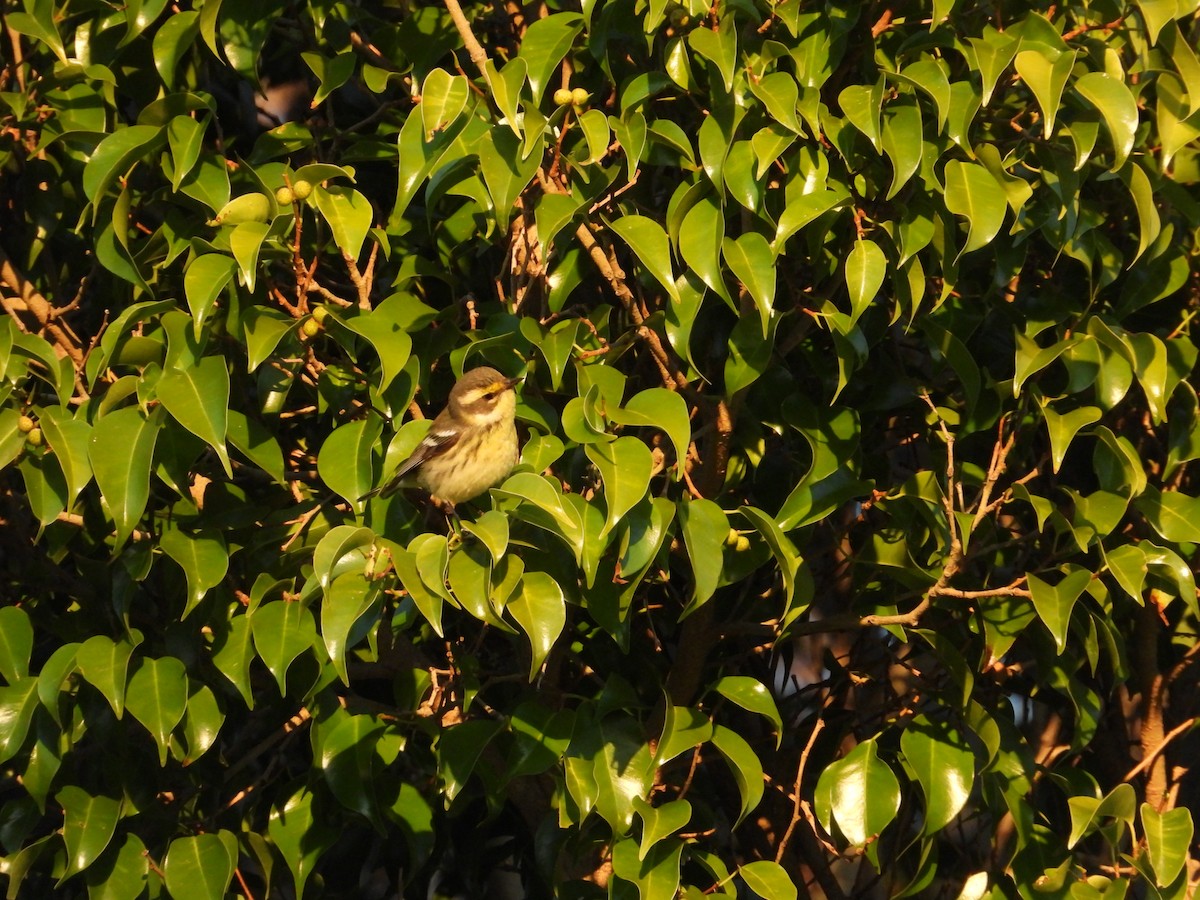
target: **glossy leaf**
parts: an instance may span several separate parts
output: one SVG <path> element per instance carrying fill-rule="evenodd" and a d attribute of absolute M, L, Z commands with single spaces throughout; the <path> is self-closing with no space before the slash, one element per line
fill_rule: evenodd
<path fill-rule="evenodd" d="M 33 646 L 34 632 L 27 613 L 18 606 L 0 607 L 0 675 L 10 686 L 29 674 L 28 669 Z"/>
<path fill-rule="evenodd" d="M 160 765 L 165 765 L 168 752 L 168 744 L 172 731 L 181 720 L 186 709 L 188 688 L 186 672 L 182 662 L 174 657 L 166 657 L 158 659 L 145 659 L 129 679 L 126 695 L 126 708 L 151 734 L 158 746 Z"/>
<path fill-rule="evenodd" d="M 97 420 L 90 437 L 88 455 L 96 480 L 116 527 L 116 542 L 118 546 L 131 534 L 141 517 L 149 498 L 151 466 L 160 423 L 157 417 L 146 417 L 136 407 L 123 407 Z M 112 447 L 122 447 L 126 451 L 118 454 L 109 452 Z"/>
<path fill-rule="evenodd" d="M 133 649 L 127 642 L 116 642 L 103 635 L 94 635 L 81 644 L 76 653 L 76 664 L 83 677 L 104 695 L 119 719 L 124 713 L 128 667 Z"/>
<path fill-rule="evenodd" d="M 121 815 L 121 801 L 109 797 L 90 795 L 76 785 L 65 786 L 54 798 L 63 809 L 63 837 L 67 852 L 65 877 L 69 877 L 88 868 L 101 854 L 112 839 Z"/>
<path fill-rule="evenodd" d="M 228 832 L 174 838 L 171 842 L 162 865 L 165 884 L 172 897 L 178 900 L 218 900 L 225 895 L 225 891 L 232 877 L 236 862 L 236 856 L 222 836 Z"/>
<path fill-rule="evenodd" d="M 607 508 L 605 524 L 601 536 L 602 541 L 632 507 L 644 497 L 648 488 L 653 466 L 651 453 L 644 443 L 636 438 L 623 436 L 611 442 L 590 444 L 585 447 L 588 458 L 597 466 L 604 484 L 604 494 Z"/>
<path fill-rule="evenodd" d="M 945 172 L 945 204 L 950 211 L 968 219 L 968 238 L 961 252 L 965 254 L 987 245 L 996 236 L 1004 222 L 1007 202 L 1003 189 L 982 165 L 952 160 L 947 164 Z"/>
<path fill-rule="evenodd" d="M 737 733 L 721 725 L 714 725 L 711 742 L 724 758 L 731 770 L 738 787 L 742 806 L 734 824 L 739 823 L 760 804 L 764 790 L 764 784 L 762 764 L 747 741 Z"/>
<path fill-rule="evenodd" d="M 773 255 L 766 239 L 756 232 L 748 232 L 733 240 L 725 238 L 722 243 L 722 254 L 730 268 L 746 288 L 754 302 L 759 314 L 763 335 L 766 335 L 775 301 L 776 285 L 776 275 Z"/>
<path fill-rule="evenodd" d="M 1157 886 L 1164 888 L 1173 883 L 1186 862 L 1194 831 L 1194 825 L 1189 811 L 1182 807 L 1160 813 L 1147 803 L 1142 803 L 1140 814 Z"/>
<path fill-rule="evenodd" d="M 628 215 L 614 221 L 611 226 L 614 232 L 628 244 L 642 264 L 666 291 L 669 297 L 678 300 L 671 260 L 670 247 L 667 235 L 655 221 L 647 217 L 638 215 Z"/>
<path fill-rule="evenodd" d="M 318 458 L 318 472 L 327 485 L 353 505 L 359 504 L 362 498 L 371 490 L 374 483 L 374 469 L 373 450 L 382 431 L 383 423 L 381 419 L 373 416 L 345 424 L 334 430 L 322 445 Z"/>
<path fill-rule="evenodd" d="M 853 845 L 863 845 L 876 836 L 894 819 L 899 808 L 901 795 L 899 782 L 890 767 L 879 758 L 877 744 L 873 739 L 857 745 L 846 757 L 833 763 L 822 772 L 816 788 L 815 807 L 819 819 L 828 830 L 833 821 Z"/>
<path fill-rule="evenodd" d="M 284 600 L 265 604 L 257 609 L 250 618 L 250 623 L 255 649 L 275 679 L 281 694 L 286 694 L 286 678 L 288 669 L 297 657 L 312 646 L 316 637 L 316 628 L 310 611 L 298 603 Z"/>
<path fill-rule="evenodd" d="M 313 792 L 302 786 L 280 806 L 272 807 L 268 830 L 272 841 L 281 852 L 291 874 L 297 897 L 303 895 L 304 887 L 324 852 L 333 844 L 337 837 L 337 831 L 327 825 L 323 819 L 314 809 L 317 805 Z"/>
<path fill-rule="evenodd" d="M 1139 120 L 1138 108 L 1134 97 L 1124 83 L 1104 72 L 1088 72 L 1077 79 L 1074 85 L 1081 95 L 1099 111 L 1110 135 L 1114 152 L 1112 171 L 1117 171 L 1123 166 L 1132 149 Z"/>
<path fill-rule="evenodd" d="M 373 222 L 372 208 L 365 196 L 355 189 L 339 185 L 331 185 L 326 188 L 316 188 L 313 195 L 318 209 L 328 225 L 338 247 L 344 255 L 356 261 L 361 253 L 364 242 Z"/>
<path fill-rule="evenodd" d="M 233 475 L 225 443 L 230 389 L 229 376 L 223 359 L 216 357 L 205 357 L 184 368 L 168 369 L 157 384 L 157 396 L 171 416 L 193 434 L 210 445 L 217 454 L 228 475 Z"/>
<path fill-rule="evenodd" d="M 208 590 L 221 583 L 228 571 L 229 555 L 224 541 L 218 532 L 213 531 L 190 534 L 178 530 L 164 532 L 160 545 L 164 552 L 183 568 L 188 582 L 188 594 L 184 612 L 185 616 L 203 599 Z"/>
<path fill-rule="evenodd" d="M 738 868 L 738 874 L 745 882 L 748 888 L 764 900 L 794 900 L 798 895 L 796 886 L 779 863 L 768 860 L 759 860 L 745 864 Z"/>
<path fill-rule="evenodd" d="M 887 263 L 884 253 L 875 242 L 869 239 L 859 239 L 847 257 L 845 267 L 845 279 L 851 303 L 851 322 L 856 321 L 866 310 L 874 300 L 883 282 L 886 273 Z"/>
<path fill-rule="evenodd" d="M 943 720 L 922 715 L 910 722 L 901 734 L 900 743 L 906 760 L 915 772 L 925 798 L 925 832 L 931 833 L 945 827 L 960 813 L 969 798 L 974 780 L 974 755 L 962 734 Z"/>
<path fill-rule="evenodd" d="M 530 641 L 532 653 L 529 676 L 532 681 L 556 642 L 566 622 L 565 598 L 561 587 L 549 574 L 542 572 L 527 572 L 521 583 L 518 593 L 511 599 L 507 607 Z"/>

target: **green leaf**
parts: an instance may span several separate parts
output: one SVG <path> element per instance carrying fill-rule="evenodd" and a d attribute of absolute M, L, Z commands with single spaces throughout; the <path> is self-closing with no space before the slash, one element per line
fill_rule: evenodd
<path fill-rule="evenodd" d="M 20 607 L 6 606 L 0 608 L 0 676 L 10 685 L 14 684 L 20 679 L 28 675 L 28 669 L 34 638 L 33 628 L 27 613 Z"/>
<path fill-rule="evenodd" d="M 196 760 L 212 747 L 220 733 L 225 717 L 212 690 L 205 685 L 189 682 L 189 690 L 184 725 L 184 734 L 187 750 L 184 764 Z"/>
<path fill-rule="evenodd" d="M 1085 99 L 1098 109 L 1109 133 L 1114 149 L 1114 158 L 1111 171 L 1117 171 L 1121 169 L 1133 148 L 1139 120 L 1137 103 L 1133 95 L 1123 82 L 1104 72 L 1094 71 L 1083 75 L 1075 81 L 1074 86 Z"/>
<path fill-rule="evenodd" d="M 93 221 L 100 208 L 99 201 L 118 177 L 124 176 L 136 161 L 152 153 L 165 142 L 165 128 L 155 125 L 132 125 L 117 129 L 102 140 L 88 160 L 83 172 L 82 184 L 86 197 L 95 203 Z"/>
<path fill-rule="evenodd" d="M 735 676 L 731 675 L 720 678 L 713 688 L 722 696 L 746 710 L 764 716 L 775 726 L 778 747 L 782 739 L 783 729 L 782 720 L 774 699 L 763 684 L 758 679 L 747 676 Z"/>
<path fill-rule="evenodd" d="M 88 454 L 95 477 L 108 510 L 116 526 L 116 546 L 120 547 L 133 531 L 143 512 L 149 497 L 149 483 L 154 447 L 160 427 L 159 416 L 145 417 L 137 407 L 124 407 L 98 419 L 90 436 Z"/>
<path fill-rule="evenodd" d="M 844 190 L 826 188 L 815 192 L 803 194 L 794 200 L 789 202 L 779 218 L 773 250 L 776 255 L 783 253 L 787 242 L 792 235 L 827 212 L 843 205 L 850 199 Z"/>
<path fill-rule="evenodd" d="M 217 298 L 233 276 L 236 266 L 234 261 L 222 254 L 205 254 L 196 258 L 187 269 L 184 280 L 184 289 L 189 308 L 192 314 L 196 339 L 200 341 L 203 331 L 203 326 L 213 309 Z"/>
<path fill-rule="evenodd" d="M 633 822 L 634 798 L 644 798 L 649 790 L 653 779 L 652 758 L 640 726 L 627 715 L 611 715 L 602 719 L 594 734 L 600 741 L 590 760 L 592 777 L 596 786 L 596 809 L 616 834 L 627 834 Z"/>
<path fill-rule="evenodd" d="M 639 215 L 627 215 L 613 221 L 610 226 L 617 235 L 628 244 L 640 261 L 663 287 L 671 299 L 678 302 L 679 296 L 676 287 L 671 259 L 669 238 L 661 226 L 655 220 Z"/>
<path fill-rule="evenodd" d="M 1061 107 L 1061 96 L 1076 60 L 1076 51 L 1061 52 L 1049 47 L 1042 46 L 1038 49 L 1022 50 L 1015 55 L 1015 67 L 1017 72 L 1033 92 L 1043 116 L 1042 136 L 1049 139 L 1053 134 L 1056 115 Z"/>
<path fill-rule="evenodd" d="M 566 604 L 562 589 L 552 576 L 544 572 L 533 571 L 525 573 L 518 592 L 508 603 L 507 608 L 530 640 L 532 652 L 529 677 L 532 682 L 565 626 L 566 620 Z"/>
<path fill-rule="evenodd" d="M 142 895 L 146 885 L 149 870 L 148 851 L 139 837 L 134 834 L 127 834 L 119 849 L 110 845 L 107 851 L 89 867 L 84 876 L 88 887 L 88 900 L 135 900 Z"/>
<path fill-rule="evenodd" d="M 545 246 L 551 246 L 555 238 L 562 229 L 569 224 L 581 206 L 575 195 L 546 193 L 539 200 L 535 210 L 535 216 L 539 241 Z"/>
<path fill-rule="evenodd" d="M 590 165 L 595 163 L 606 154 L 610 141 L 610 132 L 607 115 L 601 110 L 592 108 L 585 111 L 578 118 L 578 123 L 583 133 L 588 150 L 586 158 L 581 161 L 580 165 Z"/>
<path fill-rule="evenodd" d="M 185 115 L 179 115 L 172 118 L 167 126 L 168 142 L 172 160 L 172 191 L 178 191 L 183 180 L 194 168 L 200 156 L 208 119 L 201 120 Z"/>
<path fill-rule="evenodd" d="M 624 406 L 617 409 L 609 408 L 608 413 L 613 422 L 623 425 L 635 425 L 656 427 L 665 432 L 672 443 L 676 456 L 676 478 L 681 477 L 678 463 L 685 459 L 690 441 L 690 419 L 686 402 L 679 393 L 662 388 L 649 388 L 633 396 Z"/>
<path fill-rule="evenodd" d="M 722 18 L 717 30 L 700 27 L 689 31 L 687 40 L 692 51 L 711 62 L 716 68 L 721 77 L 726 92 L 733 91 L 733 76 L 737 58 L 738 46 L 736 26 L 732 15 L 726 14 Z"/>
<path fill-rule="evenodd" d="M 153 60 L 159 74 L 168 90 L 174 88 L 175 74 L 179 62 L 191 48 L 199 29 L 199 13 L 193 10 L 184 10 L 167 17 L 154 35 L 152 49 Z"/>
<path fill-rule="evenodd" d="M 186 709 L 188 685 L 186 671 L 182 662 L 173 656 L 157 659 L 145 659 L 129 679 L 126 700 L 127 710 L 148 729 L 158 746 L 160 767 L 166 765 L 171 732 L 182 719 Z"/>
<path fill-rule="evenodd" d="M 690 707 L 674 706 L 667 700 L 663 728 L 656 751 L 655 766 L 660 767 L 680 755 L 710 740 L 713 733 L 713 723 L 701 710 Z"/>
<path fill-rule="evenodd" d="M 489 58 L 485 64 L 485 78 L 491 90 L 494 101 L 506 120 L 506 124 L 511 128 L 516 136 L 520 137 L 520 104 L 522 89 L 527 78 L 528 66 L 525 60 L 518 57 L 508 61 L 502 69 L 498 71 L 493 60 Z M 547 240 L 539 228 L 539 236 L 543 241 Z"/>
<path fill-rule="evenodd" d="M 191 534 L 175 528 L 164 532 L 160 540 L 160 546 L 163 552 L 183 568 L 188 584 L 188 591 L 183 616 L 187 616 L 199 603 L 210 589 L 223 581 L 228 570 L 229 554 L 221 533 L 211 529 L 203 529 Z"/>
<path fill-rule="evenodd" d="M 1053 472 L 1058 473 L 1069 446 L 1081 429 L 1101 419 L 1101 411 L 1095 407 L 1083 407 L 1059 414 L 1047 404 L 1042 411 L 1045 418 L 1051 443 Z"/>
<path fill-rule="evenodd" d="M 67 852 L 66 867 L 63 879 L 85 870 L 99 857 L 111 841 L 121 814 L 121 801 L 103 796 L 91 796 L 78 786 L 68 785 L 55 796 L 56 802 L 64 809 L 63 837 Z"/>
<path fill-rule="evenodd" d="M 765 900 L 796 900 L 798 894 L 796 886 L 785 870 L 779 863 L 769 860 L 759 860 L 739 866 L 738 874 L 745 882 L 749 889 Z"/>
<path fill-rule="evenodd" d="M 439 131 L 455 121 L 466 107 L 470 92 L 467 77 L 460 75 L 452 76 L 442 68 L 434 68 L 427 75 L 421 89 L 421 101 L 419 107 L 426 141 L 430 140 L 435 132 Z"/>
<path fill-rule="evenodd" d="M 1067 840 L 1068 849 L 1075 847 L 1085 834 L 1090 832 L 1106 818 L 1114 817 L 1122 824 L 1132 830 L 1136 808 L 1136 794 L 1131 784 L 1119 784 L 1101 800 L 1091 796 L 1074 796 L 1067 799 L 1071 820 L 1071 833 Z"/>
<path fill-rule="evenodd" d="M 232 877 L 236 863 L 236 855 L 223 838 L 228 832 L 175 838 L 171 842 L 162 865 L 166 887 L 173 900 L 221 900 Z"/>
<path fill-rule="evenodd" d="M 1158 534 L 1168 541 L 1176 543 L 1200 542 L 1200 498 L 1187 495 L 1177 491 L 1164 491 L 1149 489 L 1135 501 L 1135 505 Z"/>
<path fill-rule="evenodd" d="M 599 442 L 585 445 L 586 456 L 597 466 L 602 478 L 607 511 L 606 518 L 601 537 L 602 542 L 617 524 L 646 494 L 653 468 L 653 457 L 645 444 L 633 437 L 623 436 L 611 442 Z"/>
<path fill-rule="evenodd" d="M 7 762 L 19 752 L 25 743 L 34 712 L 38 705 L 38 693 L 39 679 L 35 677 L 26 677 L 0 688 L 0 708 L 3 712 L 0 716 L 0 762 Z"/>
<path fill-rule="evenodd" d="M 888 104 L 885 110 L 882 129 L 882 150 L 891 162 L 893 170 L 892 182 L 885 199 L 891 200 L 896 194 L 912 177 L 920 166 L 922 151 L 922 120 L 920 108 L 915 98 L 902 96 Z"/>
<path fill-rule="evenodd" d="M 381 828 L 383 823 L 381 800 L 376 786 L 384 760 L 379 752 L 386 746 L 386 726 L 372 715 L 354 715 L 345 717 L 324 739 L 321 745 L 319 763 L 331 791 L 342 805 L 367 819 L 374 825 Z"/>
<path fill-rule="evenodd" d="M 1054 638 L 1059 654 L 1064 651 L 1072 610 L 1077 599 L 1087 587 L 1093 576 L 1091 572 L 1081 567 L 1072 567 L 1066 576 L 1055 585 L 1051 585 L 1031 573 L 1027 577 L 1033 603 L 1039 617 Z"/>
<path fill-rule="evenodd" d="M 638 849 L 638 860 L 645 860 L 652 847 L 664 838 L 677 832 L 690 821 L 692 813 L 691 803 L 683 799 L 672 800 L 660 806 L 656 807 L 639 797 L 633 797 L 634 809 L 642 820 L 643 826 Z"/>
<path fill-rule="evenodd" d="M 1003 224 L 1007 208 L 1007 199 L 1002 187 L 982 165 L 952 159 L 945 167 L 945 204 L 951 212 L 966 218 L 968 222 L 968 238 L 959 255 L 979 249 L 992 241 Z"/>
<path fill-rule="evenodd" d="M 157 396 L 169 413 L 190 432 L 209 444 L 217 454 L 227 474 L 232 478 L 232 470 L 225 443 L 227 428 L 227 408 L 229 404 L 230 384 L 225 358 L 217 356 L 207 356 L 186 367 L 172 368 L 164 372 L 156 387 Z"/>
<path fill-rule="evenodd" d="M 253 707 L 253 696 L 250 681 L 249 667 L 254 655 L 249 615 L 240 615 L 233 618 L 219 634 L 214 642 L 212 659 L 215 667 L 239 692 L 248 707 Z"/>
<path fill-rule="evenodd" d="M 949 824 L 963 808 L 970 795 L 974 779 L 974 756 L 963 735 L 943 719 L 919 715 L 906 726 L 901 734 L 900 744 L 906 760 L 915 773 L 925 799 L 924 834 L 932 834 Z"/>
<path fill-rule="evenodd" d="M 361 507 L 361 500 L 372 488 L 374 481 L 374 469 L 373 452 L 382 432 L 383 420 L 377 416 L 372 416 L 339 426 L 325 440 L 320 449 L 318 457 L 318 473 L 327 486 L 356 508 Z"/>
<path fill-rule="evenodd" d="M 847 288 L 851 303 L 851 324 L 857 321 L 875 299 L 882 284 L 887 270 L 887 261 L 884 252 L 873 240 L 866 238 L 859 238 L 846 258 L 845 273 Z"/>
<path fill-rule="evenodd" d="M 312 647 L 317 637 L 316 627 L 311 612 L 300 603 L 284 600 L 263 604 L 250 615 L 250 623 L 255 649 L 275 679 L 281 694 L 286 696 L 286 679 L 288 668 L 299 655 Z"/>
<path fill-rule="evenodd" d="M 708 286 L 736 309 L 725 284 L 720 262 L 725 230 L 723 212 L 716 197 L 706 194 L 697 201 L 685 215 L 679 231 L 679 250 L 683 259 Z"/>
<path fill-rule="evenodd" d="M 722 251 L 726 262 L 748 291 L 758 309 L 763 337 L 767 334 L 775 300 L 776 288 L 776 273 L 774 256 L 766 239 L 758 232 L 748 232 L 741 235 L 735 241 L 725 237 L 722 242 Z"/>
<path fill-rule="evenodd" d="M 1129 265 L 1136 262 L 1158 237 L 1161 231 L 1161 220 L 1154 199 L 1154 191 L 1149 178 L 1141 165 L 1135 162 L 1130 162 L 1119 172 L 1130 191 L 1138 217 L 1139 229 L 1138 249 Z"/>
<path fill-rule="evenodd" d="M 325 57 L 317 53 L 305 52 L 300 55 L 316 76 L 320 83 L 309 105 L 314 109 L 323 103 L 328 96 L 343 85 L 353 76 L 356 65 L 356 53 L 348 50 L 332 57 Z"/>
<path fill-rule="evenodd" d="M 359 623 L 380 598 L 379 590 L 373 583 L 367 581 L 358 573 L 351 572 L 335 578 L 324 593 L 321 609 L 321 635 L 331 661 L 344 684 L 349 685 L 349 677 L 346 666 L 346 652 L 364 636 L 364 628 L 374 621 Z"/>
<path fill-rule="evenodd" d="M 268 826 L 268 833 L 273 844 L 280 850 L 292 876 L 296 897 L 303 897 L 305 885 L 324 852 L 330 848 L 339 836 L 338 830 L 331 826 L 327 811 L 321 809 L 316 797 L 307 786 L 301 786 L 280 806 L 272 806 Z"/>
<path fill-rule="evenodd" d="M 1149 803 L 1142 803 L 1141 818 L 1156 884 L 1160 887 L 1166 887 L 1175 881 L 1189 857 L 1189 851 L 1194 831 L 1194 827 L 1190 812 L 1186 807 L 1180 807 L 1160 813 Z"/>
<path fill-rule="evenodd" d="M 731 770 L 738 787 L 741 803 L 739 814 L 734 823 L 735 827 L 743 821 L 747 815 L 759 805 L 764 791 L 764 782 L 762 764 L 749 744 L 737 732 L 720 725 L 714 725 L 711 741 L 724 758 Z"/>
<path fill-rule="evenodd" d="M 614 846 L 612 852 L 612 868 L 616 877 L 636 885 L 640 900 L 675 900 L 679 892 L 681 860 L 684 843 L 678 840 L 667 840 L 652 845 L 644 856 L 635 842 L 625 839 Z"/>
<path fill-rule="evenodd" d="M 827 766 L 819 778 L 815 795 L 815 806 L 818 818 L 827 830 L 836 822 L 843 835 L 855 846 L 862 846 L 881 833 L 895 817 L 900 805 L 900 785 L 892 769 L 878 757 L 878 744 L 872 739 L 859 744 L 845 757 Z"/>
<path fill-rule="evenodd" d="M 381 372 L 378 389 L 381 393 L 387 390 L 395 378 L 406 366 L 411 356 L 412 340 L 403 323 L 402 310 L 406 299 L 401 295 L 396 295 L 382 303 L 367 315 L 347 318 L 343 323 L 348 329 L 366 338 L 379 357 Z"/>
<path fill-rule="evenodd" d="M 725 512 L 713 501 L 705 499 L 695 499 L 678 502 L 677 510 L 694 576 L 692 598 L 687 609 L 692 610 L 709 600 L 717 587 L 723 568 L 723 548 L 729 532 L 729 524 Z"/>
<path fill-rule="evenodd" d="M 990 102 L 993 91 L 999 77 L 1013 59 L 1021 44 L 1020 39 L 988 28 L 981 38 L 969 37 L 968 41 L 975 59 L 973 68 L 979 72 L 982 82 L 982 96 L 979 101 L 986 107 Z"/>
<path fill-rule="evenodd" d="M 519 140 L 507 126 L 496 125 L 482 134 L 476 146 L 480 161 L 480 168 L 493 204 L 493 210 L 498 224 L 503 228 L 507 228 L 516 201 L 534 176 L 541 159 L 540 153 L 531 153 L 527 156 L 522 156 Z"/>
<path fill-rule="evenodd" d="M 279 444 L 263 424 L 235 409 L 227 409 L 227 440 L 243 455 L 279 483 L 283 483 L 285 478 L 283 456 Z"/>
<path fill-rule="evenodd" d="M 852 125 L 866 136 L 877 153 L 882 152 L 880 122 L 883 98 L 884 80 L 880 79 L 875 85 L 853 84 L 843 89 L 838 98 L 838 104 Z"/>
<path fill-rule="evenodd" d="M 109 702 L 118 719 L 122 717 L 124 709 L 128 664 L 134 648 L 124 641 L 118 643 L 103 635 L 93 635 L 79 647 L 76 656 L 76 664 L 83 677 L 101 692 Z"/>
<path fill-rule="evenodd" d="M 312 197 L 322 216 L 328 224 L 337 245 L 344 257 L 357 261 L 368 233 L 373 223 L 373 213 L 371 205 L 365 196 L 355 189 L 340 184 L 314 188 Z"/>
<path fill-rule="evenodd" d="M 751 91 L 763 104 L 771 120 L 779 123 L 796 134 L 802 134 L 803 130 L 797 117 L 796 112 L 799 96 L 799 87 L 794 77 L 787 72 L 777 71 L 764 76 L 760 81 L 750 80 Z"/>
<path fill-rule="evenodd" d="M 270 225 L 265 222 L 255 221 L 245 221 L 236 225 L 229 237 L 230 247 L 237 265 L 240 280 L 250 292 L 254 292 L 262 246 L 271 229 Z"/>
<path fill-rule="evenodd" d="M 501 723 L 487 720 L 470 720 L 442 731 L 437 743 L 438 770 L 443 782 L 443 790 L 448 800 L 452 801 L 465 786 L 476 766 L 480 756 L 491 740 L 502 728 Z"/>
<path fill-rule="evenodd" d="M 535 105 L 540 103 L 546 86 L 583 26 L 583 17 L 571 12 L 562 12 L 536 19 L 527 29 L 522 40 L 518 57 L 526 62 L 528 69 L 528 78 Z"/>

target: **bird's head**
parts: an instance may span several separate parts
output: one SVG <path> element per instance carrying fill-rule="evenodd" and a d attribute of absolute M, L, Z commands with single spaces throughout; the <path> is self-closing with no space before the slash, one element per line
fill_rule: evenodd
<path fill-rule="evenodd" d="M 459 421 L 477 426 L 490 424 L 512 417 L 515 411 L 516 399 L 514 388 L 521 378 L 508 378 L 492 367 L 478 367 L 464 373 L 452 389 L 449 396 L 448 405 L 452 415 Z"/>

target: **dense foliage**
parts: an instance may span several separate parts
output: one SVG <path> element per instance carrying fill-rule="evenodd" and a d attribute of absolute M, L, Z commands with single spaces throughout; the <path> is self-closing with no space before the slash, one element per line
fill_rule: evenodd
<path fill-rule="evenodd" d="M 1196 0 L 1046 3 L 591 0 L 526 4 L 441 2 L 4 0 L 0 93 L 0 844 L 9 897 L 482 897 L 1184 897 L 1200 876 L 1189 809 L 1200 795 L 1196 769 L 1200 432 L 1194 319 L 1200 306 L 1200 17 Z M 415 445 L 461 371 L 483 363 L 520 376 L 521 466 L 452 523 L 415 493 L 362 500 Z"/>

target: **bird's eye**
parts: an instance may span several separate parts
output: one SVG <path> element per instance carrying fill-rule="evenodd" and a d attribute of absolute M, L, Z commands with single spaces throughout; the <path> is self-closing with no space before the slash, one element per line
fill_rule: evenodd
<path fill-rule="evenodd" d="M 496 396 L 496 392 L 492 391 L 484 394 L 482 398 L 487 401 L 493 400 Z"/>

